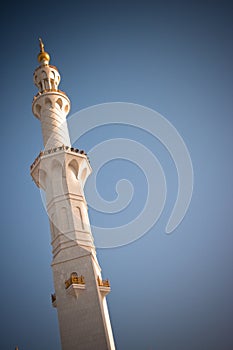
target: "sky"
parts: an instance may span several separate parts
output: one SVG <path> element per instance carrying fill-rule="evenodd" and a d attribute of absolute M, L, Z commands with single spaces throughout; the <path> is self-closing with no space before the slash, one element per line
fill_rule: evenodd
<path fill-rule="evenodd" d="M 149 133 L 133 126 L 119 125 L 101 126 L 82 135 L 75 145 L 88 151 L 101 142 L 115 138 L 131 139 L 141 143 L 159 159 L 167 180 L 167 198 L 163 212 L 153 227 L 132 243 L 109 249 L 98 248 L 97 253 L 104 278 L 110 278 L 112 291 L 107 298 L 116 346 L 118 350 L 197 350 L 201 349 L 228 350 L 233 349 L 233 281 L 232 188 L 233 168 L 232 164 L 233 60 L 233 6 L 227 1 L 103 1 L 67 2 L 6 2 L 1 4 L 1 42 L 2 52 L 1 75 L 1 123 L 2 161 L 1 182 L 2 186 L 1 217 L 1 287 L 0 291 L 1 317 L 0 349 L 11 350 L 18 344 L 20 350 L 61 349 L 56 311 L 52 306 L 50 296 L 53 291 L 51 264 L 52 256 L 48 218 L 42 202 L 40 192 L 30 177 L 30 166 L 43 147 L 40 123 L 32 114 L 31 103 L 37 90 L 33 83 L 33 72 L 37 66 L 38 38 L 42 36 L 52 64 L 58 66 L 62 79 L 60 87 L 71 99 L 71 116 L 82 109 L 102 103 L 115 102 L 133 103 L 153 109 L 165 117 L 177 130 L 183 139 L 191 157 L 194 174 L 194 185 L 192 199 L 186 215 L 178 227 L 169 236 L 164 231 L 176 199 L 178 182 L 175 165 L 165 147 Z M 116 199 L 116 181 L 127 178 L 134 187 L 134 195 L 128 208 L 115 214 L 101 213 L 89 207 L 91 225 L 113 227 L 136 217 L 143 207 L 146 199 L 147 177 L 137 165 L 124 159 L 116 159 L 104 165 L 97 178 L 97 188 L 102 197 L 108 200 Z"/>

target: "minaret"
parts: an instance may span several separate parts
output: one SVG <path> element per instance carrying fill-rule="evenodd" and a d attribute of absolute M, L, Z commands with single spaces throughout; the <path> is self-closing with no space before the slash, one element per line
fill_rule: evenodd
<path fill-rule="evenodd" d="M 108 280 L 102 280 L 100 267 L 97 258 L 88 216 L 88 210 L 83 190 L 85 182 L 92 170 L 85 152 L 71 147 L 66 120 L 67 115 L 70 109 L 70 102 L 66 94 L 58 89 L 60 78 L 57 68 L 49 64 L 50 55 L 44 50 L 44 46 L 40 38 L 40 52 L 38 56 L 39 66 L 34 73 L 34 82 L 40 92 L 33 99 L 32 110 L 34 115 L 40 120 L 43 134 L 44 148 L 31 166 L 31 174 L 36 185 L 45 191 L 47 210 L 50 222 L 52 252 L 53 256 L 52 265 L 55 293 L 51 295 L 52 299 L 52 305 L 57 309 L 62 347 L 63 350 L 95 350 L 115 349 L 111 326 L 105 297 L 110 291 L 110 286 Z"/>

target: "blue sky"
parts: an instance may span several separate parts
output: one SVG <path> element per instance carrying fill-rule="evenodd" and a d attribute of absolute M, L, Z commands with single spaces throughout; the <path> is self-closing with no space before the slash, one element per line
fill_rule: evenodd
<path fill-rule="evenodd" d="M 158 111 L 176 127 L 189 149 L 194 169 L 194 192 L 188 212 L 179 227 L 170 235 L 165 235 L 164 230 L 175 200 L 177 189 L 177 175 L 173 162 L 160 142 L 147 133 L 132 127 L 116 126 L 101 127 L 83 136 L 77 146 L 88 151 L 95 144 L 113 137 L 127 137 L 142 143 L 157 156 L 165 172 L 168 188 L 168 195 L 164 210 L 157 224 L 139 240 L 125 246 L 111 249 L 98 249 L 97 253 L 105 278 L 110 278 L 112 289 L 108 302 L 117 349 L 190 350 L 204 349 L 229 350 L 233 347 L 232 325 L 233 317 L 232 294 L 233 290 L 232 183 L 232 124 L 233 50 L 232 5 L 226 1 L 205 1 L 103 2 L 52 2 L 46 3 L 14 3 L 1 5 L 2 47 L 1 78 L 2 110 L 2 170 L 1 174 L 2 192 L 1 217 L 2 230 L 1 259 L 1 326 L 0 349 L 11 350 L 18 344 L 20 350 L 60 349 L 60 344 L 56 311 L 51 307 L 50 294 L 53 290 L 50 237 L 48 219 L 37 188 L 30 178 L 29 168 L 43 146 L 40 124 L 31 111 L 32 98 L 37 92 L 31 77 L 37 65 L 38 37 L 42 37 L 51 56 L 51 64 L 57 65 L 62 77 L 60 88 L 67 93 L 72 103 L 71 115 L 79 110 L 96 104 L 117 101 L 140 104 Z M 129 178 L 135 187 L 135 198 L 127 212 L 109 216 L 90 209 L 91 223 L 112 226 L 138 214 L 145 198 L 146 185 L 143 173 L 129 162 L 117 160 L 102 169 L 97 182 L 98 189 L 103 197 L 110 200 L 115 198 L 115 182 L 121 178 Z"/>

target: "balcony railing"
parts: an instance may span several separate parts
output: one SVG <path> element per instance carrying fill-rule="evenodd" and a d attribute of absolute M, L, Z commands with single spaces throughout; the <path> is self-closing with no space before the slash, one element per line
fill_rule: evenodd
<path fill-rule="evenodd" d="M 108 279 L 104 280 L 101 280 L 99 276 L 97 277 L 98 285 L 101 286 L 106 287 L 110 287 L 110 283 Z"/>
<path fill-rule="evenodd" d="M 54 153 L 55 152 L 63 150 L 70 151 L 72 152 L 81 154 L 87 156 L 87 155 L 84 150 L 80 150 L 76 148 L 63 145 L 62 146 L 56 147 L 45 151 L 41 151 L 30 167 L 30 170 L 32 170 L 38 162 L 42 156 Z M 88 157 L 87 158 L 89 161 Z"/>
<path fill-rule="evenodd" d="M 71 273 L 71 274 L 69 279 L 65 281 L 65 288 L 67 289 L 73 284 L 79 284 L 84 285 L 85 283 L 85 281 L 84 276 L 78 276 L 76 272 L 75 272 Z"/>

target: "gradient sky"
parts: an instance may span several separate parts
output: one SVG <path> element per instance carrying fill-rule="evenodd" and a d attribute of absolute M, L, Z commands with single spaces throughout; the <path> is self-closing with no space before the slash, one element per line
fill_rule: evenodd
<path fill-rule="evenodd" d="M 1 115 L 2 167 L 1 176 L 2 192 L 1 215 L 2 230 L 1 259 L 1 326 L 0 349 L 11 350 L 18 344 L 20 350 L 61 349 L 56 311 L 51 305 L 50 294 L 53 290 L 50 237 L 48 219 L 41 200 L 39 191 L 31 179 L 28 169 L 42 148 L 42 135 L 39 121 L 32 115 L 31 102 L 37 91 L 31 78 L 37 65 L 38 37 L 42 37 L 51 56 L 51 63 L 57 66 L 62 76 L 61 89 L 67 93 L 72 103 L 71 114 L 95 104 L 114 101 L 137 103 L 154 109 L 167 118 L 181 134 L 189 150 L 193 163 L 195 180 L 192 201 L 186 216 L 178 228 L 170 235 L 165 235 L 164 230 L 172 208 L 177 190 L 177 177 L 174 165 L 162 145 L 147 133 L 131 128 L 107 126 L 91 132 L 80 139 L 79 147 L 88 151 L 94 144 L 112 137 L 128 137 L 141 142 L 155 153 L 162 165 L 168 181 L 168 201 L 158 223 L 140 239 L 123 247 L 97 250 L 104 277 L 110 279 L 112 288 L 108 301 L 117 350 L 203 350 L 229 350 L 233 348 L 233 240 L 232 229 L 233 223 L 232 168 L 233 57 L 233 8 L 229 1 L 122 1 L 30 2 L 13 2 L 1 4 L 1 103 L 3 108 Z M 129 176 L 135 187 L 134 203 L 127 215 L 137 215 L 144 199 L 144 175 L 133 165 L 124 161 L 115 161 L 103 170 L 97 184 L 100 192 L 106 199 L 114 199 L 116 179 Z M 104 215 L 90 209 L 91 224 L 114 225 L 125 220 L 124 213 L 114 216 Z"/>

